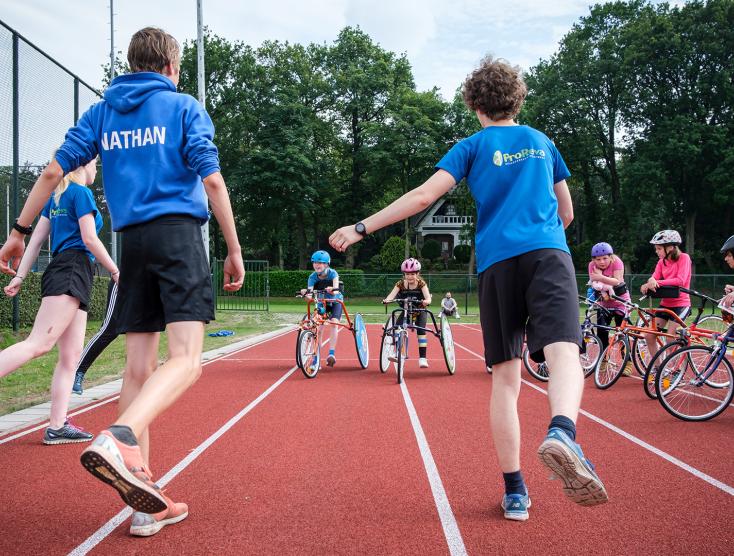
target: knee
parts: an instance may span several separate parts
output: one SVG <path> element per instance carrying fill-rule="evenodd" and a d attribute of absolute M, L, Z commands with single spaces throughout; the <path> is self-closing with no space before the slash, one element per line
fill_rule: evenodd
<path fill-rule="evenodd" d="M 44 339 L 27 340 L 33 358 L 36 358 L 46 354 L 53 348 L 55 344 L 55 340 L 51 338 L 42 338 Z"/>
<path fill-rule="evenodd" d="M 157 367 L 157 359 L 152 359 L 148 361 L 142 362 L 128 363 L 125 373 L 125 378 L 130 381 L 143 385 L 153 373 Z"/>

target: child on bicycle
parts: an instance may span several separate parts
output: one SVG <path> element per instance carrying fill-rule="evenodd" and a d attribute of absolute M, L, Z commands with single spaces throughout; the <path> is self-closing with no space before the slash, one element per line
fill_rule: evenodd
<path fill-rule="evenodd" d="M 641 286 L 641 293 L 646 294 L 657 291 L 660 286 L 676 286 L 686 288 L 690 288 L 691 272 L 691 258 L 679 249 L 682 242 L 680 234 L 675 230 L 662 230 L 654 235 L 650 242 L 654 247 L 659 260 L 653 273 L 646 283 Z M 665 298 L 661 300 L 660 307 L 672 311 L 683 321 L 690 315 L 690 295 L 681 292 L 676 298 Z M 656 311 L 656 324 L 658 328 L 663 328 L 669 320 L 668 332 L 674 334 L 679 326 L 677 322 L 671 319 L 670 314 L 664 311 Z M 656 350 L 649 347 L 656 345 L 657 337 L 653 334 L 645 334 L 648 350 L 652 355 Z"/>
<path fill-rule="evenodd" d="M 329 253 L 323 250 L 319 250 L 313 253 L 311 260 L 314 271 L 308 278 L 307 289 L 300 290 L 302 295 L 310 294 L 315 290 L 327 290 L 324 299 L 344 299 L 341 291 L 333 292 L 339 289 L 339 274 L 330 267 L 331 259 Z M 329 323 L 336 324 L 340 322 L 342 315 L 342 304 L 325 301 L 324 310 L 329 314 Z M 329 350 L 326 363 L 332 368 L 336 363 L 335 352 L 337 341 L 338 326 L 332 326 L 330 331 Z M 320 364 L 318 360 L 314 364 L 317 370 Z"/>
<path fill-rule="evenodd" d="M 401 270 L 403 274 L 403 278 L 398 281 L 387 297 L 382 301 L 385 303 L 408 298 L 416 298 L 420 300 L 423 307 L 427 307 L 431 302 L 431 295 L 428 287 L 425 281 L 420 277 L 421 263 L 417 260 L 413 258 L 407 258 L 401 265 Z M 417 333 L 419 352 L 419 367 L 426 368 L 429 366 L 427 359 L 427 338 L 425 330 L 418 330 Z M 427 324 L 427 313 L 421 310 L 416 317 L 415 324 L 420 328 L 425 329 Z M 396 320 L 396 325 L 402 324 L 402 315 Z"/>
<path fill-rule="evenodd" d="M 597 316 L 597 325 L 608 326 L 613 319 L 617 327 L 621 326 L 626 310 L 625 305 L 621 302 L 611 298 L 615 288 L 619 291 L 619 287 L 624 285 L 624 264 L 620 258 L 614 254 L 612 246 L 604 241 L 592 246 L 591 255 L 592 259 L 588 265 L 588 269 L 591 286 L 597 294 L 598 304 L 607 309 L 609 313 L 599 312 Z M 596 331 L 604 349 L 608 344 L 608 330 L 598 327 Z M 624 291 L 619 297 L 630 302 L 630 295 L 628 291 Z"/>

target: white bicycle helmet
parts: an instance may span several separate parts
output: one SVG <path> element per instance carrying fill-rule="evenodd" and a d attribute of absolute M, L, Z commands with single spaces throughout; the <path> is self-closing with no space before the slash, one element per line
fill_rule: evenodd
<path fill-rule="evenodd" d="M 680 245 L 682 241 L 680 234 L 675 230 L 663 230 L 658 232 L 654 235 L 650 241 L 651 244 L 656 245 L 670 245 L 668 244 Z"/>

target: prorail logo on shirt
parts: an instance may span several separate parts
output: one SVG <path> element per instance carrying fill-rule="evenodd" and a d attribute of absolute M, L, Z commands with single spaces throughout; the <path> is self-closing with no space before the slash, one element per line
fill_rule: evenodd
<path fill-rule="evenodd" d="M 529 158 L 545 159 L 546 155 L 545 151 L 541 149 L 526 148 L 514 153 L 503 153 L 499 150 L 495 151 L 493 158 L 493 163 L 498 167 L 504 164 L 513 164 L 527 160 Z"/>
<path fill-rule="evenodd" d="M 124 149 L 140 147 L 152 144 L 165 144 L 166 127 L 153 126 L 152 128 L 148 127 L 131 130 L 127 130 L 104 132 L 101 139 L 101 145 L 103 150 Z"/>
<path fill-rule="evenodd" d="M 61 216 L 68 216 L 68 212 L 67 209 L 63 208 L 51 208 L 49 212 L 50 214 L 50 218 L 55 218 Z"/>

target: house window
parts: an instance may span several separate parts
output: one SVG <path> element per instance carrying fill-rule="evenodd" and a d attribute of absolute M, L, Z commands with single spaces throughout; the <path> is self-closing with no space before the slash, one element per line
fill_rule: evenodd
<path fill-rule="evenodd" d="M 450 204 L 446 206 L 446 209 L 445 214 L 448 216 L 455 216 L 456 214 L 456 208 L 454 205 Z"/>
<path fill-rule="evenodd" d="M 442 241 L 442 251 L 444 252 L 448 252 L 449 248 L 449 244 L 448 241 Z"/>

